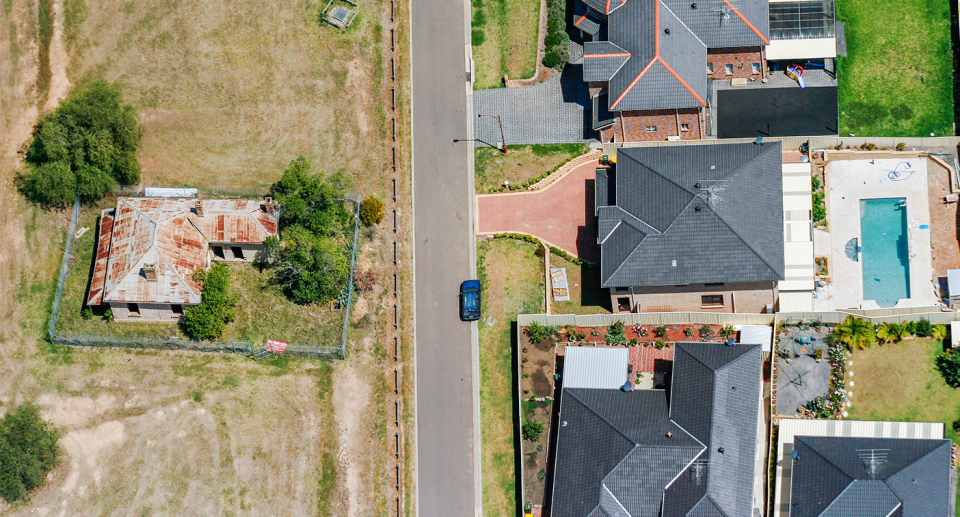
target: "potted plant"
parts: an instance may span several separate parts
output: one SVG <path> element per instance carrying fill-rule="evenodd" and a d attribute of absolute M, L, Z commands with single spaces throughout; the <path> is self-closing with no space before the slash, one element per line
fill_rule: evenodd
<path fill-rule="evenodd" d="M 824 355 L 824 349 L 822 348 L 817 348 L 813 350 L 813 355 L 817 363 L 821 362 Z"/>
<path fill-rule="evenodd" d="M 693 332 L 692 328 L 688 326 L 689 327 L 684 328 L 684 335 L 688 337 L 692 336 Z"/>
<path fill-rule="evenodd" d="M 664 337 L 668 328 L 664 325 L 658 325 L 655 330 L 657 337 Z"/>

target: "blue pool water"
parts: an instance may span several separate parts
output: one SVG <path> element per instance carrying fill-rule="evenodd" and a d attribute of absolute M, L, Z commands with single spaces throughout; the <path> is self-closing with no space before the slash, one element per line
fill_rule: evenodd
<path fill-rule="evenodd" d="M 907 241 L 907 219 L 905 198 L 884 198 L 860 200 L 863 291 L 863 300 L 875 300 L 880 307 L 892 307 L 901 299 L 910 297 L 908 248 Z"/>

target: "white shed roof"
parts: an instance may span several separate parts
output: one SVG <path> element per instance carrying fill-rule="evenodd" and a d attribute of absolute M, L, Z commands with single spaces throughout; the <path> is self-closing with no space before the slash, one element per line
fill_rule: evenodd
<path fill-rule="evenodd" d="M 960 296 L 960 269 L 956 269 L 952 270 L 948 270 L 947 273 L 948 295 L 952 297 L 955 296 Z"/>
<path fill-rule="evenodd" d="M 742 325 L 740 329 L 740 337 L 739 341 L 741 344 L 760 345 L 763 352 L 767 352 L 771 351 L 772 334 L 773 328 L 768 325 Z"/>
<path fill-rule="evenodd" d="M 779 294 L 779 308 L 778 312 L 813 312 L 813 293 L 809 291 L 793 292 L 781 291 Z"/>
<path fill-rule="evenodd" d="M 629 352 L 627 348 L 613 347 L 595 347 L 569 346 L 565 349 L 563 372 L 563 388 L 599 388 L 616 389 L 621 387 L 627 380 L 627 372 L 629 361 Z"/>
<path fill-rule="evenodd" d="M 805 59 L 828 58 L 836 58 L 836 38 L 819 38 L 788 40 L 771 40 L 766 47 L 766 56 L 768 60 Z"/>

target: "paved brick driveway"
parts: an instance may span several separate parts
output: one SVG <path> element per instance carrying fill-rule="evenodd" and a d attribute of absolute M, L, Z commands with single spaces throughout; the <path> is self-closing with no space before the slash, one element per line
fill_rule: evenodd
<path fill-rule="evenodd" d="M 531 234 L 584 260 L 595 263 L 599 262 L 599 249 L 596 244 L 597 238 L 594 211 L 594 172 L 599 164 L 593 160 L 572 170 L 559 180 L 542 190 L 530 192 L 477 195 L 478 233 L 482 234 L 512 232 Z"/>

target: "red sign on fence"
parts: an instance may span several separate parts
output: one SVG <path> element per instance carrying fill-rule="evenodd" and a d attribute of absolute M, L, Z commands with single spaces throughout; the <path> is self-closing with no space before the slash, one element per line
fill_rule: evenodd
<path fill-rule="evenodd" d="M 265 350 L 270 351 L 277 353 L 284 353 L 289 343 L 281 341 L 271 339 L 266 341 Z"/>

